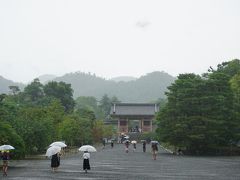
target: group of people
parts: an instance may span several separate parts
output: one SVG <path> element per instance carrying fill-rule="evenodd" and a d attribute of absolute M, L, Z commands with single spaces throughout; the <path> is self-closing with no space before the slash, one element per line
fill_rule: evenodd
<path fill-rule="evenodd" d="M 156 160 L 156 158 L 158 150 L 158 142 L 156 141 L 151 143 L 151 148 L 153 159 L 154 160 Z M 127 153 L 129 152 L 129 148 L 130 142 L 129 140 L 126 140 L 124 144 L 125 144 L 125 152 Z M 146 152 L 146 141 L 144 141 L 146 140 L 142 141 L 142 144 L 143 152 Z M 131 143 L 133 144 L 133 151 L 136 151 L 136 144 L 135 142 Z"/>
<path fill-rule="evenodd" d="M 3 162 L 2 168 L 3 174 L 3 176 L 7 176 L 8 164 L 9 159 L 10 159 L 9 151 L 2 151 L 1 154 L 1 158 Z"/>
<path fill-rule="evenodd" d="M 91 169 L 90 164 L 90 153 L 88 151 L 84 151 L 82 158 L 83 158 L 83 169 L 87 174 L 87 171 Z M 52 171 L 55 172 L 58 168 L 60 165 L 60 161 L 61 153 L 56 153 L 58 154 L 53 155 L 51 159 L 51 163 Z M 154 160 L 156 160 L 156 158 L 158 150 L 158 143 L 157 141 L 153 141 L 151 144 L 151 148 L 153 159 Z M 125 144 L 125 152 L 127 153 L 129 152 L 129 148 L 130 142 L 129 140 L 126 140 L 124 144 Z M 142 144 L 143 152 L 146 152 L 146 144 L 147 144 L 145 140 L 141 142 L 143 143 Z M 136 151 L 136 143 L 137 143 L 136 141 L 132 143 L 133 145 L 133 151 Z M 115 147 L 114 146 L 114 144 L 112 140 L 111 142 L 111 148 Z M 105 141 L 103 141 L 103 148 L 105 148 Z"/>
<path fill-rule="evenodd" d="M 53 172 L 56 172 L 58 168 L 60 165 L 60 161 L 61 153 L 57 153 L 51 156 L 51 167 Z M 90 169 L 90 165 L 89 161 L 90 157 L 90 153 L 88 151 L 84 151 L 82 158 L 83 156 L 83 169 L 85 172 L 86 174 L 88 169 L 89 171 Z"/>

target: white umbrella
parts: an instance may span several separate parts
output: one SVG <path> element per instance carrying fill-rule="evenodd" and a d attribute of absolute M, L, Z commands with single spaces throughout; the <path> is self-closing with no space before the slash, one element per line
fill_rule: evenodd
<path fill-rule="evenodd" d="M 50 157 L 51 156 L 60 152 L 61 151 L 61 147 L 57 146 L 51 146 L 51 147 L 47 149 L 46 156 Z"/>
<path fill-rule="evenodd" d="M 151 144 L 159 144 L 159 142 L 157 141 L 151 141 Z"/>
<path fill-rule="evenodd" d="M 63 147 L 64 147 L 68 146 L 64 143 L 60 141 L 55 141 L 57 142 L 53 142 L 53 143 L 49 145 L 52 146 L 58 146 L 62 148 Z"/>
<path fill-rule="evenodd" d="M 9 145 L 2 145 L 1 147 L 0 145 L 0 150 L 10 150 L 15 149 L 13 146 Z"/>
<path fill-rule="evenodd" d="M 130 142 L 129 140 L 125 140 L 124 142 L 123 140 L 123 143 Z"/>
<path fill-rule="evenodd" d="M 134 140 L 130 142 L 133 144 L 136 144 L 138 142 Z"/>
<path fill-rule="evenodd" d="M 80 151 L 85 151 L 92 152 L 96 152 L 97 151 L 96 148 L 90 145 L 84 145 L 80 147 L 79 150 Z"/>

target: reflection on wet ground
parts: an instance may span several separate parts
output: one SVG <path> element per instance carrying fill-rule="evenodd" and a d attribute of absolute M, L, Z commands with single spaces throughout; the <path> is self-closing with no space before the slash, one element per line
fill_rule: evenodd
<path fill-rule="evenodd" d="M 23 180 L 48 180 L 63 179 L 61 180 L 69 179 L 76 180 L 115 179 L 131 180 L 132 179 L 139 180 L 148 179 L 146 180 L 159 179 L 167 180 L 170 179 L 197 179 L 201 180 L 206 179 L 231 180 L 240 179 L 240 157 L 204 157 L 182 156 L 177 156 L 167 153 L 163 150 L 160 150 L 156 161 L 153 160 L 150 152 L 150 146 L 147 146 L 147 152 L 143 154 L 141 144 L 138 144 L 135 153 L 131 148 L 129 153 L 125 153 L 124 149 L 124 145 L 121 144 L 115 145 L 113 149 L 107 146 L 103 149 L 99 148 L 97 153 L 91 153 L 91 157 L 90 161 L 91 169 L 86 175 L 82 169 L 82 161 L 80 152 L 75 154 L 67 155 L 61 158 L 61 164 L 57 172 L 53 173 L 50 168 L 50 159 L 34 160 L 11 161 L 9 170 L 8 177 L 0 177 L 0 179 Z"/>

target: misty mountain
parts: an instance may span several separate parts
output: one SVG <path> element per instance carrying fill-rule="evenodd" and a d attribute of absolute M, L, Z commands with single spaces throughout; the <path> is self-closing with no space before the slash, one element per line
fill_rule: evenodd
<path fill-rule="evenodd" d="M 137 79 L 137 78 L 129 76 L 118 76 L 120 77 L 116 77 L 109 80 L 111 80 L 117 82 L 122 82 L 120 81 L 126 82 L 133 81 Z"/>
<path fill-rule="evenodd" d="M 93 74 L 88 74 L 80 72 L 65 74 L 64 76 L 55 78 L 54 81 L 62 81 L 71 84 L 74 91 L 74 97 L 85 96 L 93 96 L 100 100 L 103 95 L 106 94 L 111 97 L 115 96 L 123 102 L 149 102 L 157 100 L 159 98 L 165 98 L 165 92 L 167 88 L 175 79 L 174 77 L 164 72 L 160 72 L 156 71 L 145 75 L 133 81 L 124 82 L 124 81 L 117 82 L 99 77 Z"/>
<path fill-rule="evenodd" d="M 37 77 L 40 81 L 43 85 L 44 84 L 48 82 L 49 81 L 51 81 L 57 77 L 57 76 L 49 74 L 44 74 L 46 75 L 42 75 L 38 77 Z"/>
<path fill-rule="evenodd" d="M 15 82 L 12 81 L 4 78 L 5 77 L 0 76 L 0 94 L 3 93 L 8 94 L 10 90 L 9 87 L 10 86 L 17 86 L 21 89 L 19 90 L 23 90 L 24 86 L 24 84 Z"/>
<path fill-rule="evenodd" d="M 38 77 L 42 83 L 49 81 L 62 81 L 71 84 L 74 91 L 74 98 L 81 96 L 93 96 L 100 100 L 105 93 L 110 97 L 115 96 L 123 102 L 150 102 L 155 101 L 159 98 L 165 98 L 164 94 L 168 87 L 175 79 L 174 77 L 164 72 L 155 71 L 155 72 L 149 73 L 139 78 L 133 78 L 125 76 L 117 78 L 116 77 L 117 81 L 112 80 L 115 78 L 109 80 L 99 77 L 94 74 L 78 72 L 65 74 L 64 76 L 58 77 L 52 79 L 55 75 L 45 75 Z M 14 82 L 6 79 L 0 76 L 0 93 L 9 93 L 9 85 L 14 85 L 19 86 L 22 91 L 24 87 L 24 84 Z"/>

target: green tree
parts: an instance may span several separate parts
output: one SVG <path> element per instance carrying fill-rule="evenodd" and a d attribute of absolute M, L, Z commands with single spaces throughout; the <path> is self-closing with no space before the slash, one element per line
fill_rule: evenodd
<path fill-rule="evenodd" d="M 111 99 L 106 95 L 108 94 L 105 94 L 100 101 L 100 108 L 101 108 L 103 112 L 105 117 L 109 114 L 111 107 Z"/>
<path fill-rule="evenodd" d="M 104 122 L 99 120 L 97 121 L 95 121 L 93 127 L 92 131 L 93 137 L 93 141 L 96 142 L 101 142 L 103 138 L 104 130 Z"/>
<path fill-rule="evenodd" d="M 72 115 L 67 117 L 66 117 L 62 123 L 60 123 L 59 130 L 59 136 L 63 139 L 61 140 L 65 140 L 67 144 L 69 144 L 72 146 L 80 146 L 83 144 L 91 144 L 92 142 L 92 129 L 90 120 L 85 118 L 82 118 L 76 115 Z"/>
<path fill-rule="evenodd" d="M 201 77 L 193 74 L 187 74 L 179 75 L 178 79 L 168 88 L 170 92 L 166 93 L 168 100 L 166 105 L 158 115 L 157 120 L 158 118 L 159 127 L 157 131 L 160 139 L 162 141 L 168 142 L 175 146 L 185 147 L 189 153 L 207 153 L 211 151 L 214 151 L 221 147 L 229 147 L 231 143 L 236 137 L 236 120 L 234 119 L 233 106 L 233 94 L 230 87 L 229 81 L 230 77 L 229 74 L 225 73 L 222 71 L 215 71 L 209 74 L 207 79 Z"/>
<path fill-rule="evenodd" d="M 0 144 L 8 144 L 13 146 L 14 148 L 15 146 L 15 150 L 13 150 L 14 157 L 19 158 L 20 158 L 24 157 L 25 153 L 25 148 L 24 143 L 22 139 L 11 126 L 9 123 L 5 122 L 0 118 Z"/>
<path fill-rule="evenodd" d="M 217 72 L 220 72 L 230 76 L 231 77 L 235 76 L 236 74 L 240 73 L 240 60 L 238 59 L 234 59 L 234 60 L 226 62 L 224 62 L 220 64 L 218 64 L 217 68 Z"/>
<path fill-rule="evenodd" d="M 115 131 L 113 126 L 111 125 L 104 125 L 103 130 L 104 128 L 103 133 L 103 137 L 110 138 L 112 138 L 113 135 L 116 134 L 116 131 Z"/>
<path fill-rule="evenodd" d="M 111 98 L 109 98 L 107 94 L 105 94 L 100 101 L 100 105 L 99 106 L 104 114 L 104 118 L 105 118 L 109 115 L 111 107 L 112 104 L 115 103 L 120 103 L 120 100 L 117 100 L 119 99 L 115 96 L 114 96 Z"/>
<path fill-rule="evenodd" d="M 231 130 L 234 131 L 235 131 L 235 136 L 233 140 L 233 142 L 238 142 L 240 138 L 240 73 L 239 73 L 232 77 L 232 79 L 230 81 L 232 92 L 233 90 L 234 98 L 234 102 L 233 106 L 234 114 L 234 120 L 235 124 L 233 126 L 235 127 Z"/>
<path fill-rule="evenodd" d="M 89 111 L 93 111 L 96 117 L 96 119 L 103 119 L 104 117 L 103 113 L 101 109 L 98 105 L 97 99 L 95 97 L 87 96 L 89 97 L 82 96 L 80 97 L 78 97 L 75 101 L 75 110 L 80 109 L 88 109 Z"/>
<path fill-rule="evenodd" d="M 65 109 L 66 112 L 72 112 L 74 108 L 74 104 L 73 93 L 73 89 L 71 88 L 71 84 L 67 84 L 63 82 L 57 82 L 53 81 L 51 82 L 50 82 L 44 86 L 44 93 L 49 97 L 53 97 L 60 100 Z"/>
<path fill-rule="evenodd" d="M 120 103 L 121 101 L 115 96 L 114 95 L 111 99 L 111 103 Z"/>
<path fill-rule="evenodd" d="M 85 118 L 90 120 L 91 127 L 92 125 L 93 127 L 93 123 L 96 119 L 95 115 L 93 111 L 87 108 L 79 108 L 81 109 L 77 109 L 75 112 L 76 115 L 82 118 Z"/>
<path fill-rule="evenodd" d="M 87 96 L 89 97 L 83 96 L 78 97 L 75 101 L 75 108 L 77 109 L 84 108 L 88 108 L 94 111 L 97 109 L 97 99 L 95 97 Z"/>
<path fill-rule="evenodd" d="M 26 105 L 27 104 L 31 106 L 33 105 L 37 105 L 41 104 L 42 99 L 44 96 L 43 86 L 40 82 L 39 79 L 35 78 L 37 79 L 32 80 L 34 81 L 29 84 L 29 85 L 24 88 L 23 94 L 21 94 L 21 97 L 23 101 L 24 101 Z"/>
<path fill-rule="evenodd" d="M 53 125 L 52 129 L 53 127 L 53 133 L 52 131 L 53 136 L 54 137 L 52 137 L 54 141 L 58 141 L 59 139 L 58 135 L 58 131 L 60 123 L 64 120 L 65 115 L 64 108 L 61 103 L 60 100 L 56 99 L 52 101 L 51 102 L 48 106 L 47 105 L 45 112 L 46 110 L 46 115 L 50 121 L 50 123 L 51 121 Z"/>
<path fill-rule="evenodd" d="M 9 86 L 10 91 L 11 89 L 11 94 L 15 95 L 19 93 L 20 91 L 19 87 L 17 86 Z"/>
<path fill-rule="evenodd" d="M 41 152 L 45 151 L 47 146 L 52 142 L 54 134 L 55 129 L 53 128 L 53 124 L 52 119 L 48 117 L 45 109 L 44 108 L 34 107 L 28 107 L 30 108 L 25 108 L 21 109 L 17 118 L 15 121 L 14 127 L 19 135 L 21 136 L 25 143 L 26 147 L 26 152 L 31 154 L 34 153 Z"/>
<path fill-rule="evenodd" d="M 80 144 L 79 138 L 80 134 L 79 131 L 80 127 L 76 120 L 73 120 L 75 119 L 69 117 L 65 117 L 63 121 L 60 123 L 59 128 L 59 137 L 63 140 L 68 144 L 71 146 L 78 145 Z"/>

